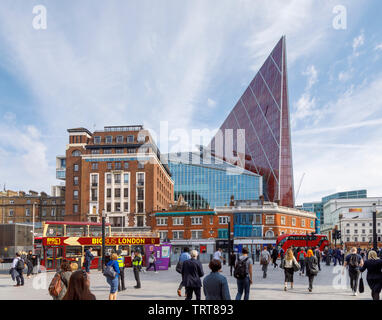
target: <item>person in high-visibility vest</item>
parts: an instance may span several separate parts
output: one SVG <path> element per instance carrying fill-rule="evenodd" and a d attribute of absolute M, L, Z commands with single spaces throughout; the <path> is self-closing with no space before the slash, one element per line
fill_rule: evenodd
<path fill-rule="evenodd" d="M 121 256 L 122 251 L 120 250 L 119 249 L 117 253 L 118 255 L 117 261 L 119 266 L 120 272 L 118 287 L 118 291 L 122 291 L 126 290 L 125 284 L 124 269 L 125 271 L 124 257 Z"/>
<path fill-rule="evenodd" d="M 134 258 L 132 262 L 134 275 L 135 279 L 137 283 L 136 286 L 133 287 L 137 289 L 142 287 L 141 286 L 139 271 L 141 267 L 142 262 L 142 258 L 139 250 L 136 250 L 135 253 Z"/>

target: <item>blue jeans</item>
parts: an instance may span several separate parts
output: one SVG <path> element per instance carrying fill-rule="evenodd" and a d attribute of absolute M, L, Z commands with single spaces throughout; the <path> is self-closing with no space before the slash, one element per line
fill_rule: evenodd
<path fill-rule="evenodd" d="M 246 278 L 242 279 L 237 279 L 238 292 L 236 296 L 236 300 L 240 300 L 244 290 L 244 300 L 249 300 L 250 282 L 248 275 Z"/>
<path fill-rule="evenodd" d="M 112 294 L 116 292 L 117 292 L 118 288 L 118 281 L 119 283 L 118 275 L 113 279 L 107 278 L 107 281 L 110 286 L 110 293 Z"/>

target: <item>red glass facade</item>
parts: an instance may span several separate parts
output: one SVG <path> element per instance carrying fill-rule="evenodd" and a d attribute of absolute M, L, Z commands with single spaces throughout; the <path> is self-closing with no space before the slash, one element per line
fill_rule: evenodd
<path fill-rule="evenodd" d="M 285 37 L 282 37 L 233 109 L 220 128 L 223 134 L 223 148 L 215 146 L 215 140 L 219 141 L 215 135 L 209 146 L 215 156 L 223 158 L 228 162 L 235 164 L 238 160 L 234 157 L 238 155 L 236 136 L 237 137 L 238 129 L 245 129 L 245 168 L 263 176 L 263 193 L 266 200 L 273 201 L 278 200 L 282 206 L 294 207 L 293 173 L 290 128 L 286 58 Z M 224 134 L 226 129 L 233 129 L 233 155 L 219 154 L 219 149 L 224 152 L 225 138 Z"/>

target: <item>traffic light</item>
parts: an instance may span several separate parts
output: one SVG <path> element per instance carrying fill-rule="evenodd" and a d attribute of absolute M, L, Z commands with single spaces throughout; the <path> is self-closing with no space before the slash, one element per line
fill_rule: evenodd
<path fill-rule="evenodd" d="M 337 230 L 337 239 L 341 239 L 341 231 L 339 230 Z"/>

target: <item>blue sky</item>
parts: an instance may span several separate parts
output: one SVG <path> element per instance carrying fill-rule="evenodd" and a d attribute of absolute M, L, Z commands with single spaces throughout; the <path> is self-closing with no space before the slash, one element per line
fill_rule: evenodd
<path fill-rule="evenodd" d="M 83 126 L 92 131 L 107 125 L 143 124 L 158 133 L 160 121 L 168 121 L 170 130 L 214 129 L 219 127 L 281 36 L 286 34 L 295 188 L 296 193 L 301 177 L 305 174 L 296 202 L 319 200 L 322 196 L 339 191 L 366 188 L 371 196 L 382 196 L 382 41 L 381 23 L 382 2 L 377 0 L 359 1 L 349 0 L 337 1 L 299 0 L 266 2 L 253 0 L 131 1 L 26 1 L 2 0 L 0 19 L 0 183 L 13 190 L 33 190 L 50 192 L 50 186 L 59 183 L 55 178 L 55 156 L 64 153 L 67 142 L 67 128 Z M 41 4 L 47 8 L 47 30 L 36 30 L 32 27 L 33 7 Z M 347 29 L 339 30 L 333 29 L 333 8 L 340 4 L 347 8 Z M 188 145 L 177 143 L 187 150 Z"/>

